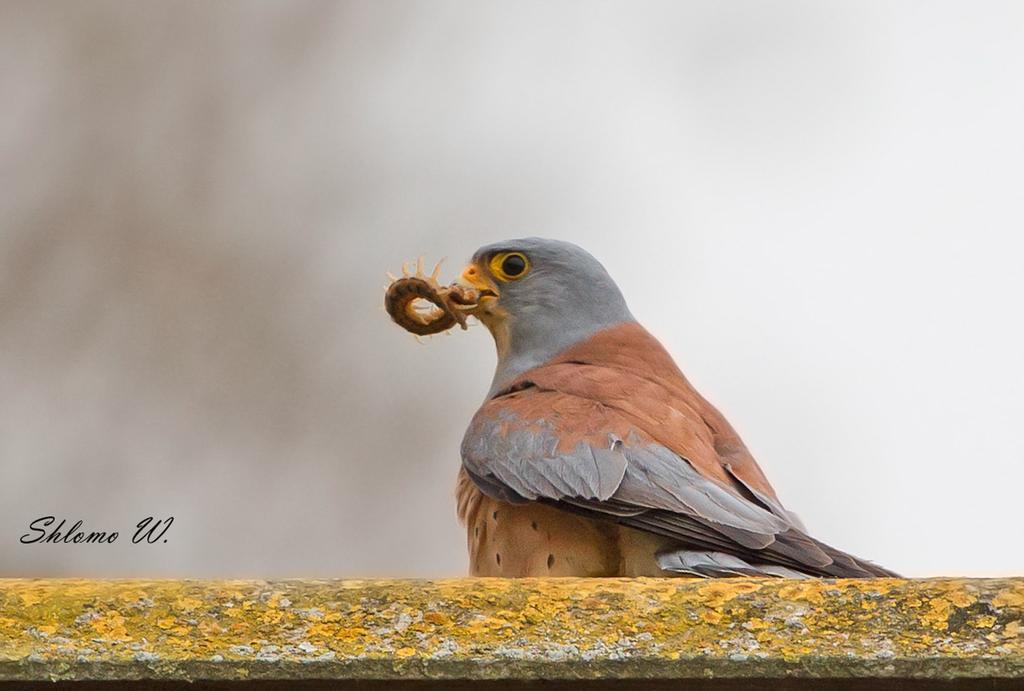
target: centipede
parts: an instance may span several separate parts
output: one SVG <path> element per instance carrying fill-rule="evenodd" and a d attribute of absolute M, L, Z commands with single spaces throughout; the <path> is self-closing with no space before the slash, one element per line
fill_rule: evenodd
<path fill-rule="evenodd" d="M 467 316 L 458 306 L 472 305 L 476 299 L 474 291 L 464 289 L 457 285 L 442 286 L 437 280 L 442 262 L 438 262 L 430 275 L 424 273 L 422 259 L 419 259 L 414 274 L 403 264 L 403 276 L 397 277 L 388 274 L 391 281 L 385 292 L 385 309 L 395 323 L 416 336 L 432 335 L 446 331 L 458 325 L 464 330 L 468 328 Z"/>

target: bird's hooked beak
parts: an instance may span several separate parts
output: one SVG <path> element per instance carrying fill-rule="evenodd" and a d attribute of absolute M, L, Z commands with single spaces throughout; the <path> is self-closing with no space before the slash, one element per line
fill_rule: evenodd
<path fill-rule="evenodd" d="M 463 271 L 453 284 L 461 289 L 475 293 L 476 300 L 470 304 L 456 304 L 457 308 L 480 318 L 484 315 L 493 314 L 500 294 L 496 284 L 484 272 L 476 263 L 470 263 Z"/>

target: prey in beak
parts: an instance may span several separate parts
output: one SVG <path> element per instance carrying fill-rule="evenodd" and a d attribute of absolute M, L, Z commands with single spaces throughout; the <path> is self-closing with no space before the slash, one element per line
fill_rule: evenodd
<path fill-rule="evenodd" d="M 456 307 L 474 304 L 476 295 L 456 286 L 442 287 L 437 280 L 443 260 L 438 262 L 430 274 L 424 274 L 422 258 L 417 261 L 415 273 L 411 273 L 404 263 L 401 278 L 388 274 L 390 281 L 385 293 L 385 309 L 395 323 L 416 336 L 431 335 L 445 331 L 458 324 L 463 329 L 467 329 L 466 314 Z"/>
<path fill-rule="evenodd" d="M 500 354 L 508 343 L 507 313 L 499 304 L 500 292 L 496 283 L 482 267 L 475 262 L 465 267 L 458 279 L 447 286 L 442 286 L 438 281 L 440 262 L 429 275 L 423 272 L 421 259 L 412 273 L 403 264 L 403 275 L 399 277 L 388 275 L 391 280 L 385 295 L 385 309 L 395 323 L 416 336 L 432 335 L 446 331 L 458 324 L 462 329 L 467 329 L 467 318 L 474 315 L 494 336 Z"/>
<path fill-rule="evenodd" d="M 404 263 L 401 278 L 388 274 L 390 281 L 385 294 L 385 309 L 395 323 L 417 336 L 430 335 L 446 331 L 457 324 L 463 329 L 467 329 L 467 317 L 472 314 L 486 323 L 485 315 L 491 314 L 498 295 L 497 288 L 474 263 L 465 269 L 459 279 L 448 286 L 442 286 L 438 281 L 441 262 L 437 264 L 429 275 L 424 272 L 422 257 L 412 273 Z"/>

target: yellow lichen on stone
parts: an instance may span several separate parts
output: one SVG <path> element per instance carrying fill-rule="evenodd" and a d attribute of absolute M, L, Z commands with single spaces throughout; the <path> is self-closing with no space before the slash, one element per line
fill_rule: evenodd
<path fill-rule="evenodd" d="M 819 588 L 815 587 L 815 583 L 811 581 L 795 581 L 783 586 L 778 592 L 779 597 L 788 600 L 801 600 L 817 604 L 823 602 L 824 598 Z"/>
<path fill-rule="evenodd" d="M 946 628 L 948 622 L 948 618 L 952 608 L 952 604 L 947 600 L 941 597 L 932 598 L 929 602 L 929 609 L 926 613 L 922 615 L 922 621 L 933 628 L 940 629 Z"/>
<path fill-rule="evenodd" d="M 1016 607 L 1024 607 L 1024 584 L 1001 592 L 992 599 L 992 605 L 999 607 L 1005 606 Z"/>
<path fill-rule="evenodd" d="M 946 678 L 983 672 L 988 676 L 1024 676 L 1024 582 L 1017 580 L 924 580 L 640 579 L 455 579 L 435 581 L 106 581 L 0 580 L 0 679 L 80 678 L 101 668 L 106 678 L 237 679 L 287 676 L 389 678 L 412 675 L 433 678 L 648 676 L 692 678 L 707 676 L 920 676 L 922 670 Z"/>
<path fill-rule="evenodd" d="M 707 585 L 700 587 L 698 591 L 701 602 L 704 606 L 717 607 L 743 594 L 757 591 L 760 587 L 759 583 L 746 581 L 735 581 L 730 579 L 710 580 Z"/>
<path fill-rule="evenodd" d="M 961 589 L 951 588 L 946 595 L 951 605 L 957 607 L 966 608 L 973 604 L 976 600 L 976 598 L 966 591 Z"/>

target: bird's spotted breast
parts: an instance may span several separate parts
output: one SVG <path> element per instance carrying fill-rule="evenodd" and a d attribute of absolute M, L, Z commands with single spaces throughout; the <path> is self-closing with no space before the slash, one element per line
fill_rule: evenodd
<path fill-rule="evenodd" d="M 663 576 L 670 575 L 659 567 L 655 554 L 668 547 L 671 541 L 639 531 L 569 513 L 541 504 L 511 504 L 494 500 L 481 493 L 464 471 L 460 469 L 456 491 L 460 522 L 466 527 L 471 576 L 527 577 L 558 576 L 613 577 Z"/>

